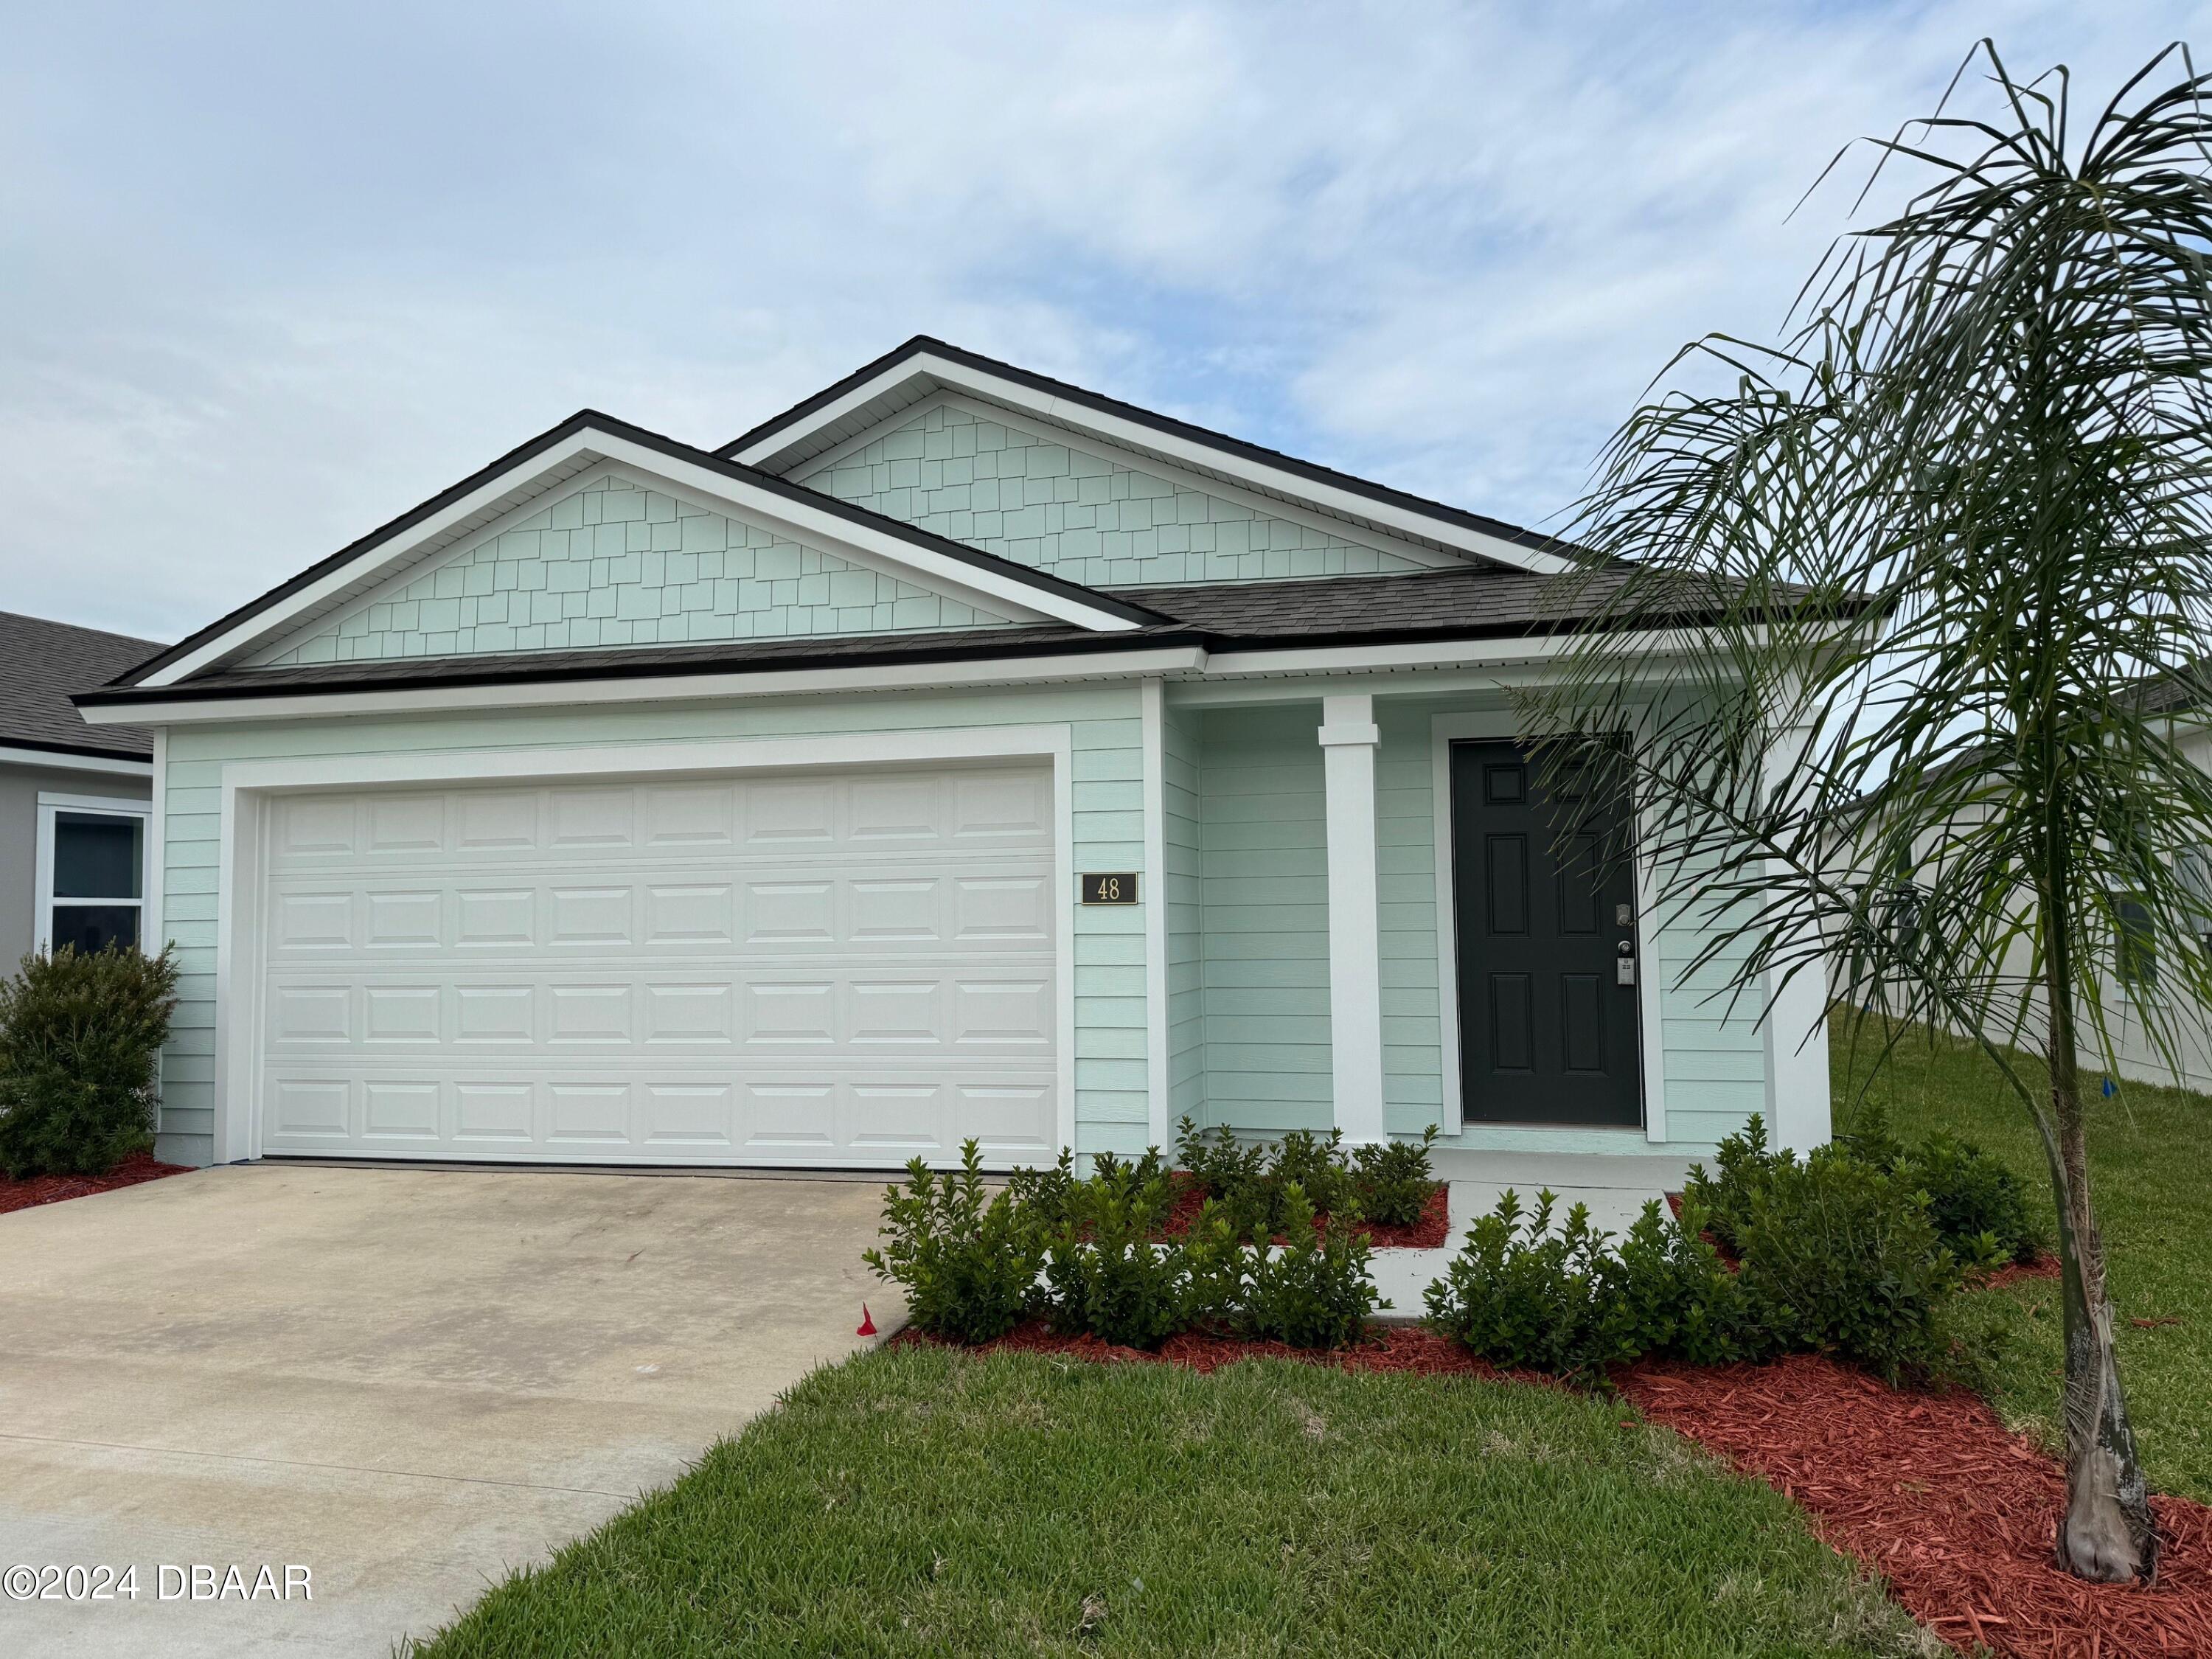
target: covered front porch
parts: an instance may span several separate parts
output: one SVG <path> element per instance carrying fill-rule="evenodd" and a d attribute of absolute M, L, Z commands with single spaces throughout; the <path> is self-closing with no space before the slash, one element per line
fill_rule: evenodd
<path fill-rule="evenodd" d="M 1682 979 L 1701 938 L 1626 858 L 1574 860 L 1519 792 L 1542 793 L 1519 765 L 1517 717 L 1501 677 L 1429 672 L 1145 685 L 1147 866 L 1163 872 L 1164 904 L 1145 906 L 1154 981 L 1148 1139 L 1165 1145 L 1181 1117 L 1255 1136 L 1337 1127 L 1354 1143 L 1439 1127 L 1440 1176 L 1486 1182 L 1509 1170 L 1523 1190 L 1606 1160 L 1648 1160 L 1614 1171 L 1641 1192 L 1678 1183 L 1681 1167 L 1761 1112 L 1779 1144 L 1808 1147 L 1828 1137 L 1827 1057 L 1814 986 L 1787 987 L 1768 1020 L 1759 996 L 1729 997 L 1717 971 Z"/>

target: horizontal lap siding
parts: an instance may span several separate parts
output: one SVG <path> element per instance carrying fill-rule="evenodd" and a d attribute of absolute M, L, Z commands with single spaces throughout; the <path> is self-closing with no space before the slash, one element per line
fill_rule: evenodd
<path fill-rule="evenodd" d="M 1203 716 L 1200 787 L 1206 1108 L 1201 1122 L 1275 1135 L 1292 1127 L 1326 1127 L 1332 1120 L 1330 1066 L 1325 806 L 1316 704 L 1214 712 Z"/>
<path fill-rule="evenodd" d="M 626 750 L 637 744 L 1066 722 L 1071 732 L 1075 868 L 1123 871 L 1144 872 L 1141 724 L 1133 687 L 1055 691 L 1024 688 L 998 692 L 567 708 L 537 712 L 173 727 L 167 749 L 164 918 L 167 934 L 177 943 L 181 974 L 174 1035 L 164 1054 L 160 1151 L 181 1162 L 206 1162 L 213 1154 L 216 952 L 222 775 L 226 763 L 341 755 L 606 745 L 609 772 L 622 771 Z M 1072 1035 L 1079 1150 L 1140 1150 L 1146 1139 L 1144 959 L 1141 907 L 1076 907 L 1073 946 L 1077 1021 Z"/>

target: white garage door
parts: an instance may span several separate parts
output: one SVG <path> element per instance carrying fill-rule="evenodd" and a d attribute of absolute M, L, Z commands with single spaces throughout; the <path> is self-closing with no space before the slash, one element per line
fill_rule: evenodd
<path fill-rule="evenodd" d="M 941 1161 L 972 1134 L 994 1163 L 1031 1163 L 1058 1146 L 1052 791 L 1048 769 L 972 765 L 954 769 L 287 796 L 270 803 L 262 920 L 259 1088 L 263 1149 L 272 1153 L 599 1163 L 895 1165 L 915 1155 Z"/>

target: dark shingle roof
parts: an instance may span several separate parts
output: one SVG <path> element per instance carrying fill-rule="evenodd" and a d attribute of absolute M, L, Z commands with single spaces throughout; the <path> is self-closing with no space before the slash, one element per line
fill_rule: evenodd
<path fill-rule="evenodd" d="M 1506 637 L 1557 631 L 1602 602 L 1618 580 L 1609 572 L 1585 577 L 1574 587 L 1574 611 L 1562 611 L 1556 579 L 1486 565 L 1395 576 L 1352 576 L 1247 583 L 1212 583 L 1114 590 L 1116 596 L 1172 620 L 1106 634 L 1059 623 L 923 633 L 866 635 L 511 653 L 496 656 L 392 659 L 287 667 L 216 670 L 169 688 L 110 687 L 83 697 L 88 705 L 319 690 L 361 690 L 719 672 L 744 672 L 1012 657 L 1048 657 L 1187 643 L 1221 651 L 1258 646 L 1354 644 Z"/>
<path fill-rule="evenodd" d="M 0 744 L 135 759 L 151 758 L 151 733 L 137 728 L 88 726 L 71 705 L 70 694 L 100 685 L 162 649 L 161 643 L 0 611 Z"/>

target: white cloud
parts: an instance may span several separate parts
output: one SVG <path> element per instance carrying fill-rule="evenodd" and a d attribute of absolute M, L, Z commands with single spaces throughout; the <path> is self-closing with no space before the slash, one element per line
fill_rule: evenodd
<path fill-rule="evenodd" d="M 927 331 L 1505 517 L 1539 520 L 1570 498 L 1599 441 L 1679 341 L 1705 328 L 1771 326 L 1837 222 L 1838 200 L 1788 222 L 1790 206 L 1841 140 L 1924 110 L 1978 33 L 1996 31 L 2022 63 L 2068 56 L 2095 88 L 2193 24 L 2197 7 L 2008 4 L 1470 8 L 1441 0 L 1356 7 L 1213 5 L 455 8 L 405 0 L 372 9 L 214 5 L 171 15 L 53 7 L 21 22 L 0 77 L 0 605 L 169 637 L 198 626 L 586 403 L 698 441 L 720 441 L 915 331 Z"/>

